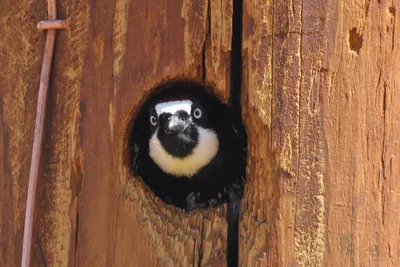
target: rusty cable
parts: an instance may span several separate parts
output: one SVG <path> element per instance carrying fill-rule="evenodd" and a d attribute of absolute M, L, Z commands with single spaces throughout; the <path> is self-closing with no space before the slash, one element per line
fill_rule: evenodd
<path fill-rule="evenodd" d="M 65 29 L 67 26 L 65 21 L 56 20 L 56 0 L 47 0 L 48 8 L 48 20 L 45 20 L 38 23 L 37 28 L 40 30 L 47 29 L 47 33 L 43 58 L 38 96 L 37 109 L 34 134 L 31 163 L 27 197 L 23 243 L 21 267 L 29 267 L 30 263 L 32 242 L 33 226 L 36 198 L 37 185 L 38 181 L 40 160 L 42 149 L 44 124 L 46 108 L 46 101 L 50 77 L 52 60 L 54 51 L 56 29 Z"/>

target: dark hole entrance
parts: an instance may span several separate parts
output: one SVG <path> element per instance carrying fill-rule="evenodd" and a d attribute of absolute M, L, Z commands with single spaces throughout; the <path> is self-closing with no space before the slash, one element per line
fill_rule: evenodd
<path fill-rule="evenodd" d="M 349 37 L 348 42 L 349 40 L 349 45 L 350 49 L 358 54 L 359 54 L 360 50 L 362 47 L 363 42 L 363 38 L 361 34 L 360 35 L 357 29 L 358 28 L 352 28 L 349 32 Z"/>
<path fill-rule="evenodd" d="M 140 178 L 154 193 L 158 197 L 166 203 L 188 211 L 200 208 L 214 207 L 241 197 L 245 183 L 245 176 L 247 152 L 247 137 L 246 132 L 241 122 L 240 112 L 222 103 L 215 94 L 213 88 L 194 80 L 183 79 L 163 82 L 151 89 L 144 97 L 136 109 L 126 131 L 125 140 L 125 148 L 127 164 L 132 175 Z"/>

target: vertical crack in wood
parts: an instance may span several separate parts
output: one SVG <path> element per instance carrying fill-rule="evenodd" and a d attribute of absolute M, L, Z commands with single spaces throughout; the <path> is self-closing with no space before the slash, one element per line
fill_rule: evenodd
<path fill-rule="evenodd" d="M 73 164 L 73 168 L 74 172 L 72 177 L 74 177 L 75 189 L 75 204 L 76 202 L 75 211 L 75 232 L 73 233 L 74 237 L 73 265 L 76 266 L 77 262 L 78 245 L 79 237 L 80 222 L 79 207 L 79 198 L 81 193 L 84 180 L 83 154 L 81 145 L 83 142 L 82 137 L 83 129 L 83 125 L 82 117 L 85 113 L 86 109 L 86 103 L 81 101 L 76 111 L 75 118 L 75 124 L 74 131 L 76 143 L 75 144 L 75 152 Z M 77 79 L 80 80 L 81 76 L 80 70 L 78 67 L 77 72 Z M 80 88 L 78 88 L 79 93 L 80 95 Z"/>
<path fill-rule="evenodd" d="M 389 6 L 389 12 L 392 16 L 393 17 L 393 21 L 392 38 L 392 51 L 394 50 L 395 46 L 395 37 L 396 21 L 396 10 L 394 6 L 393 5 L 393 1 L 390 8 Z"/>
<path fill-rule="evenodd" d="M 243 7 L 243 1 L 239 0 L 233 0 L 232 28 L 231 55 L 231 65 L 230 88 L 230 95 L 228 103 L 233 109 L 233 111 L 237 114 L 239 119 L 241 120 L 241 99 L 242 77 L 242 32 Z M 227 239 L 227 254 L 230 249 L 228 247 L 231 245 L 228 243 L 233 241 L 228 238 Z M 237 260 L 235 266 L 239 266 L 239 254 Z M 236 232 L 236 240 L 239 240 L 238 234 L 240 233 Z M 228 255 L 227 256 L 227 259 L 232 256 Z M 239 253 L 240 249 L 237 248 Z M 228 226 L 228 232 L 230 226 Z"/>
<path fill-rule="evenodd" d="M 202 50 L 202 60 L 201 64 L 202 70 L 201 76 L 202 74 L 202 81 L 205 82 L 206 82 L 207 78 L 206 58 L 207 42 L 211 37 L 211 6 L 210 1 L 211 0 L 207 1 L 207 7 L 206 20 L 205 33 L 203 45 Z"/>
<path fill-rule="evenodd" d="M 272 139 L 273 134 L 272 129 L 273 129 L 272 125 L 274 121 L 273 113 L 272 96 L 276 95 L 275 94 L 274 80 L 274 52 L 275 46 L 274 48 L 275 36 L 274 28 L 275 14 L 275 2 L 276 1 L 272 0 L 272 8 L 271 37 L 271 64 L 270 62 L 271 70 L 271 91 L 270 95 L 271 95 L 270 116 L 271 127 L 269 127 L 269 150 L 272 151 L 273 149 L 273 137 Z"/>
<path fill-rule="evenodd" d="M 386 123 L 386 119 L 387 101 L 387 86 L 386 82 L 384 82 L 383 87 L 384 91 L 383 92 L 383 104 L 382 102 L 383 108 L 383 129 L 382 148 L 381 158 L 382 172 L 382 177 L 384 178 L 384 182 L 386 180 L 385 165 L 385 156 L 386 132 L 386 127 L 385 129 Z"/>
<path fill-rule="evenodd" d="M 198 257 L 198 267 L 202 267 L 201 266 L 203 255 L 203 241 L 205 238 L 205 218 L 202 218 L 200 229 L 200 239 L 198 251 L 199 256 Z"/>
<path fill-rule="evenodd" d="M 296 192 L 299 192 L 300 167 L 301 155 L 301 144 L 300 146 L 301 138 L 301 111 L 302 99 L 301 95 L 302 91 L 303 66 L 302 54 L 303 36 L 303 0 L 300 3 L 300 25 L 299 32 L 300 30 L 298 53 L 299 51 L 299 80 L 298 97 L 297 102 L 298 100 L 298 112 L 297 139 L 298 143 L 297 148 L 297 167 L 296 188 Z M 297 211 L 299 207 L 299 204 L 297 200 L 297 195 L 295 201 L 296 210 L 294 216 L 294 224 L 295 244 L 296 242 L 296 237 L 298 233 L 297 225 L 298 215 L 299 215 Z M 295 253 L 299 253 L 298 248 L 295 247 Z"/>
<path fill-rule="evenodd" d="M 241 97 L 242 75 L 242 26 L 243 8 L 243 4 L 241 0 L 233 0 L 233 9 L 232 26 L 231 59 L 231 83 L 229 105 L 240 113 L 241 109 Z"/>
<path fill-rule="evenodd" d="M 232 32 L 231 53 L 231 71 L 230 94 L 230 100 L 229 100 L 231 107 L 233 107 L 235 112 L 237 112 L 239 118 L 241 118 L 241 105 L 242 71 L 242 41 L 243 27 L 242 23 L 243 15 L 243 2 L 240 0 L 233 0 Z M 239 234 L 237 231 L 236 236 L 237 243 L 239 240 Z M 239 264 L 239 256 L 238 254 L 236 266 L 240 265 Z M 239 254 L 240 249 L 237 247 L 237 253 Z M 228 252 L 228 248 L 229 244 L 227 244 L 227 254 Z M 238 231 L 238 228 L 235 230 Z M 227 240 L 228 242 L 231 240 Z"/>
<path fill-rule="evenodd" d="M 300 79 L 299 83 L 298 96 L 298 102 L 299 106 L 298 111 L 298 140 L 300 143 L 301 133 L 301 108 L 302 98 L 301 100 L 302 84 L 303 72 L 302 63 L 303 65 L 302 59 L 302 55 L 303 35 L 303 1 L 301 1 L 300 10 L 300 30 L 299 51 L 299 64 L 300 68 L 299 69 L 300 75 L 299 79 Z M 301 176 L 300 175 L 300 144 L 298 147 L 297 168 L 297 177 Z"/>
<path fill-rule="evenodd" d="M 382 210 L 381 221 L 382 225 L 386 224 L 385 223 L 385 200 L 386 178 L 387 180 L 386 174 L 385 157 L 386 151 L 385 147 L 386 141 L 386 120 L 387 100 L 387 85 L 385 81 L 383 84 L 383 104 L 382 102 L 383 111 L 382 109 L 383 115 L 383 127 L 382 146 L 381 159 L 382 177 L 383 179 L 381 187 L 381 206 L 382 204 L 381 212 Z"/>

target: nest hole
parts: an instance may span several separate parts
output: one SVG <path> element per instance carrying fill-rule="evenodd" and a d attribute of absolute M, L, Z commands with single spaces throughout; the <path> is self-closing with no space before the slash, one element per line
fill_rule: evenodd
<path fill-rule="evenodd" d="M 131 178 L 139 178 L 143 184 L 161 200 L 165 203 L 189 211 L 199 208 L 205 208 L 218 206 L 227 202 L 228 196 L 228 189 L 222 186 L 223 180 L 217 181 L 215 187 L 220 188 L 220 191 L 215 191 L 214 184 L 207 186 L 196 180 L 198 176 L 203 175 L 204 171 L 208 166 L 201 167 L 198 172 L 191 176 L 184 173 L 181 178 L 178 174 L 172 173 L 168 173 L 150 154 L 150 139 L 156 135 L 155 130 L 150 127 L 153 122 L 150 118 L 150 110 L 154 109 L 155 103 L 159 103 L 165 101 L 174 101 L 187 99 L 191 97 L 196 96 L 207 101 L 208 107 L 214 113 L 205 115 L 211 121 L 219 121 L 223 122 L 229 120 L 225 111 L 231 108 L 221 101 L 222 97 L 216 93 L 214 88 L 198 80 L 184 79 L 164 80 L 146 92 L 133 110 L 132 114 L 127 126 L 124 139 L 124 161 L 130 172 Z M 225 148 L 221 139 L 219 128 L 214 130 L 219 141 L 219 146 L 217 151 L 211 161 L 217 160 L 221 158 L 219 153 Z M 243 134 L 243 139 L 247 150 L 247 137 L 244 129 Z M 193 205 L 188 203 L 188 197 L 193 197 Z M 170 180 L 158 180 L 157 176 L 163 177 Z M 198 187 L 194 190 L 187 188 L 193 188 L 195 182 Z M 203 152 L 207 157 L 207 148 Z M 200 115 L 192 113 L 191 117 Z M 161 118 L 156 118 L 160 120 L 160 132 L 161 130 Z M 163 143 L 164 150 L 168 149 Z M 245 173 L 246 162 L 243 168 Z M 241 157 L 246 158 L 247 154 Z M 195 142 L 200 142 L 198 138 Z"/>

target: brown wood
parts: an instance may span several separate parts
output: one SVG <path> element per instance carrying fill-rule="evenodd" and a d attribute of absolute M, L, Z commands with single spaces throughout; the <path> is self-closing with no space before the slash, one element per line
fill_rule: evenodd
<path fill-rule="evenodd" d="M 399 178 L 400 167 L 399 56 L 399 1 L 363 1 L 327 0 L 277 1 L 245 0 L 243 8 L 243 114 L 249 138 L 248 183 L 243 201 L 240 229 L 240 266 L 399 266 L 400 189 Z M 33 236 L 32 266 L 225 266 L 225 208 L 186 215 L 161 203 L 138 181 L 129 177 L 122 154 L 125 127 L 143 93 L 164 78 L 182 76 L 198 77 L 214 84 L 224 100 L 228 99 L 232 71 L 230 63 L 233 6 L 230 1 L 194 1 L 122 0 L 82 1 L 62 0 L 58 6 L 58 17 L 67 19 L 68 29 L 57 33 L 45 129 L 45 144 L 42 158 Z M 24 214 L 27 191 L 37 93 L 45 34 L 36 30 L 36 23 L 45 18 L 46 1 L 4 1 L 0 2 L 0 92 L 2 101 L 0 107 L 0 260 L 1 266 L 20 266 Z"/>
<path fill-rule="evenodd" d="M 124 132 L 133 110 L 145 91 L 165 77 L 173 77 L 181 75 L 202 78 L 208 45 L 230 44 L 230 30 L 210 23 L 210 8 L 208 2 L 176 1 L 147 1 L 78 1 L 63 1 L 58 8 L 59 16 L 67 19 L 69 27 L 65 32 L 58 33 L 46 123 L 46 139 L 42 162 L 42 177 L 40 183 L 40 203 L 35 218 L 33 265 L 90 266 L 155 266 L 172 265 L 183 266 L 187 263 L 200 263 L 204 265 L 217 266 L 225 260 L 225 234 L 226 229 L 224 208 L 205 212 L 203 217 L 199 212 L 187 216 L 176 209 L 167 207 L 158 201 L 138 182 L 130 178 L 122 159 L 123 138 Z M 217 17 L 231 5 L 222 4 L 214 8 L 218 22 L 232 17 Z M 223 95 L 228 95 L 229 84 L 224 83 L 216 89 Z M 12 266 L 19 261 L 12 257 L 4 260 L 6 265 Z M 21 240 L 11 232 L 7 234 L 12 236 L 17 248 Z M 229 58 L 225 54 L 223 64 L 229 65 Z M 211 68 L 207 75 L 217 77 Z M 4 131 L 9 135 L 12 130 L 12 125 Z M 215 33 L 205 42 L 210 30 Z M 7 175 L 7 181 L 12 181 L 12 173 Z M 218 57 L 216 48 L 211 56 Z M 7 92 L 13 88 L 7 84 Z"/>
<path fill-rule="evenodd" d="M 361 1 L 305 0 L 299 1 L 245 1 L 244 13 L 243 48 L 244 112 L 249 138 L 250 149 L 248 197 L 244 204 L 246 208 L 242 225 L 241 263 L 245 266 L 252 266 L 255 260 L 262 258 L 260 266 L 400 266 L 399 228 L 400 224 L 399 171 L 400 166 L 399 83 L 399 18 L 395 11 L 400 9 L 400 1 Z"/>
<path fill-rule="evenodd" d="M 39 167 L 42 151 L 44 131 L 44 121 L 46 117 L 46 108 L 48 88 L 50 79 L 55 40 L 56 28 L 60 28 L 60 25 L 65 26 L 65 22 L 56 21 L 56 0 L 47 0 L 48 8 L 48 17 L 53 21 L 43 21 L 39 22 L 38 27 L 40 29 L 48 29 L 44 51 L 38 96 L 37 110 L 36 117 L 34 137 L 32 152 L 31 166 L 30 170 L 26 208 L 24 230 L 22 254 L 21 266 L 26 267 L 30 266 L 31 249 L 32 245 L 33 225 L 35 210 L 36 196 L 37 186 L 39 178 Z"/>
<path fill-rule="evenodd" d="M 0 40 L 0 95 L 0 110 L 1 114 L 0 139 L 1 148 L 0 165 L 0 261 L 2 266 L 21 266 L 23 233 L 31 154 L 35 124 L 35 119 L 43 52 L 46 34 L 38 32 L 35 26 L 37 22 L 43 19 L 47 9 L 47 3 L 30 3 L 21 1 L 17 2 L 5 0 L 0 3 L 0 31 L 2 36 Z M 35 258 L 38 251 L 34 245 L 32 254 Z"/>

